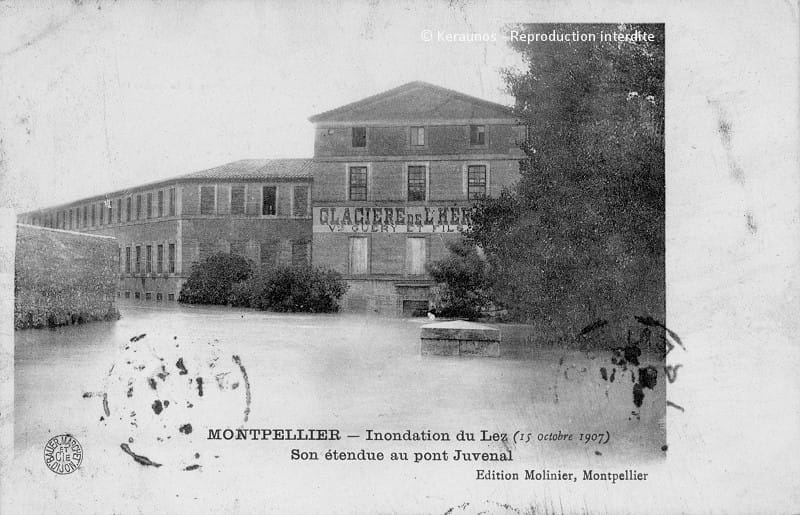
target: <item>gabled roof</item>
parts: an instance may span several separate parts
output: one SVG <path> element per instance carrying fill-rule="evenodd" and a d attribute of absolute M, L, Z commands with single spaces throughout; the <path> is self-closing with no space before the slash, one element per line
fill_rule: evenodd
<path fill-rule="evenodd" d="M 515 119 L 513 112 L 509 107 L 421 81 L 415 81 L 361 100 L 313 116 L 308 119 L 314 123 L 369 121 L 436 120 L 497 119 Z"/>

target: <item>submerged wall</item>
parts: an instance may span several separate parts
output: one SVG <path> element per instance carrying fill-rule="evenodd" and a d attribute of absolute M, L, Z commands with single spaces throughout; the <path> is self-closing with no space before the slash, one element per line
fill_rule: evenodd
<path fill-rule="evenodd" d="M 118 272 L 118 245 L 114 238 L 18 224 L 17 229 L 14 286 L 15 298 L 14 319 L 15 329 L 38 327 L 50 327 L 91 321 L 118 319 L 119 315 L 114 305 L 117 294 Z"/>

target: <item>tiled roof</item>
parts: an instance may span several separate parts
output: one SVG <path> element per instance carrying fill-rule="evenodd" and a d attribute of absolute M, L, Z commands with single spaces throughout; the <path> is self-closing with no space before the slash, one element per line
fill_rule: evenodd
<path fill-rule="evenodd" d="M 103 200 L 111 197 L 130 194 L 134 192 L 175 184 L 187 180 L 217 180 L 282 179 L 310 179 L 312 175 L 312 159 L 300 158 L 292 159 L 249 159 L 241 160 L 208 169 L 157 181 L 147 183 L 103 194 L 96 195 L 60 204 L 32 210 L 19 214 L 25 214 L 71 206 L 81 203 Z"/>
<path fill-rule="evenodd" d="M 177 177 L 176 180 L 189 179 L 218 179 L 222 180 L 233 179 L 287 178 L 302 178 L 311 176 L 312 159 L 246 159 Z"/>
<path fill-rule="evenodd" d="M 438 120 L 489 119 L 513 119 L 514 115 L 509 107 L 421 81 L 409 83 L 379 94 L 313 116 L 308 119 L 313 123 L 391 120 Z"/>

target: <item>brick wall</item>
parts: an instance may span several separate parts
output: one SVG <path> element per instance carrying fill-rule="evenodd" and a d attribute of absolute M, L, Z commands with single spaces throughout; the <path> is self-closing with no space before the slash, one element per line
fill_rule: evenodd
<path fill-rule="evenodd" d="M 367 126 L 367 145 L 363 148 L 352 148 L 352 127 L 321 127 L 316 129 L 314 158 L 372 155 L 387 156 L 457 154 L 461 155 L 478 154 L 504 154 L 519 152 L 517 142 L 521 137 L 520 128 L 512 124 L 503 124 L 485 125 L 485 145 L 470 145 L 469 125 L 435 125 L 427 126 L 410 122 L 409 125 L 420 125 L 425 127 L 426 144 L 422 146 L 410 146 L 409 127 L 396 125 L 384 127 Z"/>
<path fill-rule="evenodd" d="M 487 165 L 488 195 L 498 196 L 503 187 L 510 186 L 519 179 L 519 160 L 515 158 L 501 159 L 484 159 L 480 156 L 470 159 L 431 159 L 426 161 L 422 156 L 416 157 L 411 156 L 406 160 L 384 160 L 376 157 L 373 161 L 317 161 L 314 168 L 315 182 L 313 193 L 315 206 L 347 202 L 347 165 L 369 165 L 369 194 L 370 202 L 406 202 L 406 169 L 411 164 L 428 163 L 428 202 L 453 201 L 467 201 L 467 166 L 472 165 Z"/>
<path fill-rule="evenodd" d="M 118 314 L 114 306 L 117 288 L 118 246 L 115 239 L 24 225 L 17 225 L 15 269 L 15 328 L 41 327 L 117 318 Z"/>

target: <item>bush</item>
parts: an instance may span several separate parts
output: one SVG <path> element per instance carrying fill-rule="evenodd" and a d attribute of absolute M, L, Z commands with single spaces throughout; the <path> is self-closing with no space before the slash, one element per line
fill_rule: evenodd
<path fill-rule="evenodd" d="M 428 264 L 428 270 L 431 275 L 440 285 L 440 294 L 435 303 L 435 311 L 437 315 L 445 317 L 453 317 L 473 319 L 479 317 L 483 311 L 490 303 L 484 292 L 487 275 L 487 265 L 485 261 L 478 253 L 477 248 L 462 241 L 462 240 L 448 242 L 447 246 L 450 253 L 446 258 Z"/>
<path fill-rule="evenodd" d="M 193 266 L 190 276 L 182 286 L 179 297 L 179 302 L 197 304 L 219 304 L 224 305 L 230 302 L 232 290 L 235 284 L 245 280 L 251 275 L 251 267 L 249 262 L 241 256 L 224 253 L 219 253 L 211 256 L 203 262 Z"/>
<path fill-rule="evenodd" d="M 339 273 L 305 265 L 267 269 L 242 283 L 235 285 L 232 292 L 231 302 L 236 305 L 247 306 L 262 310 L 270 310 L 282 312 L 308 312 L 317 313 L 338 311 L 339 306 L 338 302 L 347 290 L 347 286 Z"/>

